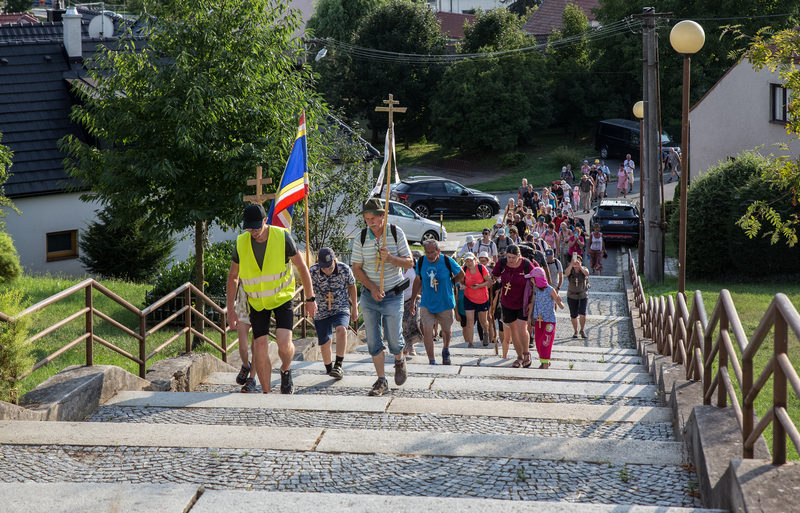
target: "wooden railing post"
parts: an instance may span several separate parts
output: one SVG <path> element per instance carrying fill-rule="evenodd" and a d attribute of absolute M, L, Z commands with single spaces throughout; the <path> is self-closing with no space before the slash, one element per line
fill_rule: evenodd
<path fill-rule="evenodd" d="M 145 363 L 146 355 L 146 317 L 140 311 L 139 316 L 139 332 L 141 339 L 139 342 L 139 359 L 142 361 L 139 365 L 139 377 L 145 379 L 146 369 L 146 361 Z"/>
<path fill-rule="evenodd" d="M 720 327 L 718 341 L 719 345 L 718 368 L 718 373 L 720 373 L 722 369 L 728 367 L 728 356 L 727 345 L 723 343 L 723 338 L 722 334 L 729 331 L 729 322 L 727 310 L 723 307 L 721 311 L 720 320 Z M 727 406 L 727 390 L 725 386 L 723 386 L 723 381 L 720 374 L 720 379 L 717 388 L 717 406 L 723 408 Z M 731 398 L 732 401 L 738 399 L 734 398 Z M 736 357 L 736 355 L 732 355 L 731 356 Z"/>
<path fill-rule="evenodd" d="M 786 355 L 788 350 L 788 330 L 787 323 L 780 310 L 776 308 L 774 320 L 774 354 L 775 362 L 773 374 L 773 409 L 777 412 L 778 408 L 787 408 L 787 377 L 779 359 L 779 355 Z M 786 430 L 779 416 L 775 415 L 773 422 L 773 464 L 780 465 L 785 464 L 787 455 L 786 446 Z"/>
<path fill-rule="evenodd" d="M 188 307 L 185 313 L 185 326 L 186 330 L 185 339 L 185 352 L 190 353 L 192 349 L 191 336 L 191 287 L 187 287 L 184 295 L 185 305 Z"/>
<path fill-rule="evenodd" d="M 220 314 L 222 331 L 221 336 L 221 345 L 223 349 L 222 358 L 223 362 L 227 363 L 227 348 L 228 350 L 227 341 L 227 303 L 226 305 L 226 309 Z"/>
<path fill-rule="evenodd" d="M 86 366 L 94 366 L 93 353 L 93 340 L 94 336 L 93 331 L 93 293 L 92 295 L 93 288 L 90 282 L 85 288 L 85 305 L 88 310 L 86 314 L 86 318 L 85 322 L 86 332 L 89 335 L 86 340 Z"/>

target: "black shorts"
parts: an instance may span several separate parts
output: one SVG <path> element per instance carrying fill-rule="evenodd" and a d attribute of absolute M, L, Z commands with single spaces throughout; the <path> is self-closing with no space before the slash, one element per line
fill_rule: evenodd
<path fill-rule="evenodd" d="M 483 312 L 489 310 L 490 304 L 488 300 L 485 302 L 480 304 L 472 302 L 470 299 L 465 297 L 464 300 L 464 307 L 465 311 L 468 310 L 473 310 L 477 312 Z"/>
<path fill-rule="evenodd" d="M 523 308 L 516 309 L 512 309 L 503 307 L 503 322 L 510 325 L 517 320 L 527 320 L 523 310 Z"/>
<path fill-rule="evenodd" d="M 588 298 L 579 299 L 567 298 L 571 318 L 575 319 L 580 315 L 585 316 L 587 307 Z"/>
<path fill-rule="evenodd" d="M 292 330 L 294 313 L 292 299 L 273 309 L 255 310 L 250 304 L 250 320 L 253 332 L 254 339 L 268 335 L 270 327 L 271 316 L 274 312 L 276 328 Z"/>

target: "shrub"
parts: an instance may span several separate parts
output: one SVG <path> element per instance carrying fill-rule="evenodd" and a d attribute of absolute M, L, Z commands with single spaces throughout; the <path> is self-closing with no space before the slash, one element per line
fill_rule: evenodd
<path fill-rule="evenodd" d="M 22 270 L 20 265 L 19 256 L 14 246 L 13 241 L 9 234 L 5 232 L 0 232 L 0 283 L 16 280 L 22 275 Z"/>
<path fill-rule="evenodd" d="M 507 167 L 512 167 L 520 163 L 526 157 L 525 153 L 521 152 L 510 152 L 500 156 L 500 162 L 502 166 Z"/>
<path fill-rule="evenodd" d="M 28 337 L 29 330 L 32 320 L 31 316 L 27 316 L 14 322 L 0 322 L 0 400 L 17 403 L 19 391 L 19 383 L 16 378 L 33 364 L 32 360 L 27 354 L 24 342 Z M 23 310 L 22 303 L 22 291 L 10 289 L 0 294 L 0 311 L 12 317 L 16 315 Z"/>
<path fill-rule="evenodd" d="M 792 275 L 798 272 L 796 266 L 787 263 L 800 261 L 800 246 L 792 248 L 779 244 L 771 245 L 768 236 L 749 239 L 741 228 L 734 225 L 754 200 L 766 200 L 784 216 L 800 213 L 800 208 L 791 205 L 790 199 L 761 180 L 763 167 L 775 164 L 752 152 L 745 152 L 733 161 L 722 163 L 692 182 L 687 193 L 686 275 L 690 278 L 714 279 L 723 275 L 738 275 L 752 278 L 773 275 Z M 679 244 L 679 209 L 675 208 L 670 218 L 669 224 L 674 244 Z"/>
<path fill-rule="evenodd" d="M 562 146 L 555 149 L 551 152 L 551 157 L 559 169 L 559 173 L 561 168 L 571 163 L 573 170 L 579 169 L 581 161 L 583 160 L 580 152 L 566 146 Z"/>
<path fill-rule="evenodd" d="M 79 245 L 81 253 L 79 260 L 89 272 L 105 277 L 137 282 L 149 281 L 160 270 L 164 268 L 175 246 L 175 240 L 163 231 L 150 231 L 146 229 L 144 217 L 140 217 L 129 223 L 120 223 L 118 213 L 125 207 L 109 205 L 106 209 L 97 213 L 98 220 L 90 222 L 87 229 L 80 234 Z"/>
<path fill-rule="evenodd" d="M 210 245 L 204 253 L 205 283 L 205 294 L 210 297 L 224 297 L 226 293 L 226 287 L 227 277 L 231 262 L 235 241 L 222 241 Z M 178 262 L 174 262 L 172 267 L 159 274 L 152 290 L 148 292 L 148 303 L 154 302 L 172 291 L 187 282 L 194 282 L 195 274 L 195 255 L 191 255 L 188 259 Z"/>

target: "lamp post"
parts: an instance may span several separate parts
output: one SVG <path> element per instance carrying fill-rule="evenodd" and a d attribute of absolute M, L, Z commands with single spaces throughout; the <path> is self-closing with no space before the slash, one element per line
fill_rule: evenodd
<path fill-rule="evenodd" d="M 638 252 L 638 273 L 644 274 L 644 256 L 645 252 L 644 233 L 644 226 L 645 222 L 644 207 L 645 175 L 645 169 L 643 155 L 643 149 L 645 144 L 643 119 L 644 117 L 644 101 L 638 101 L 633 107 L 633 113 L 635 117 L 639 119 L 640 125 L 640 130 L 639 143 L 640 149 L 639 153 L 640 177 L 640 216 L 639 229 Z M 648 170 L 648 180 L 650 174 Z"/>
<path fill-rule="evenodd" d="M 687 192 L 689 176 L 689 101 L 691 56 L 701 49 L 705 40 L 705 35 L 702 27 L 694 21 L 686 20 L 680 22 L 673 27 L 670 33 L 670 42 L 673 49 L 684 56 L 683 71 L 682 131 L 680 163 L 682 170 L 680 182 L 681 191 L 680 214 L 678 287 L 680 293 L 685 295 L 686 257 Z"/>

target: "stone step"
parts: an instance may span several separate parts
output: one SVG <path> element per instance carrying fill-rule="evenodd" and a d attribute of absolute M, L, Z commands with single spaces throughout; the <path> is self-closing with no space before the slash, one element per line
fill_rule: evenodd
<path fill-rule="evenodd" d="M 647 372 L 645 366 L 636 364 L 618 363 L 594 363 L 598 356 L 592 356 L 592 362 L 579 361 L 556 360 L 551 356 L 550 369 L 569 369 L 570 364 L 574 365 L 571 370 L 610 372 L 622 371 L 639 372 Z M 510 367 L 515 358 L 509 358 L 503 359 L 492 355 L 473 357 L 467 357 L 451 356 L 452 366 L 467 366 Z M 416 356 L 406 356 L 405 360 L 408 365 L 423 365 L 428 364 L 428 359 L 424 352 Z M 362 356 L 347 356 L 344 365 L 356 363 L 367 364 L 372 364 L 372 358 L 366 354 Z M 389 367 L 394 365 L 393 358 L 385 358 L 385 365 Z M 441 353 L 437 352 L 436 357 L 439 363 L 441 359 Z M 532 353 L 535 360 L 536 353 Z"/>
<path fill-rule="evenodd" d="M 638 353 L 635 349 L 619 348 L 593 347 L 586 347 L 574 345 L 554 344 L 553 348 L 553 352 L 566 353 L 575 354 L 576 357 L 589 355 L 593 358 L 598 358 L 602 356 L 618 356 L 639 357 Z M 450 345 L 451 355 L 474 356 L 484 356 L 494 352 L 494 345 L 483 346 L 479 343 L 473 348 L 468 348 L 465 341 Z M 369 353 L 365 344 L 356 348 L 355 353 Z M 441 349 L 441 342 L 437 342 L 435 346 L 439 354 Z M 415 348 L 420 349 L 425 347 L 421 344 L 416 344 Z"/>
<path fill-rule="evenodd" d="M 678 509 L 700 503 L 686 493 L 689 482 L 696 482 L 696 476 L 674 465 L 621 465 L 615 463 L 594 464 L 568 461 L 361 454 L 290 453 L 285 451 L 209 448 L 74 447 L 74 446 L 2 446 L 0 452 L 6 465 L 0 466 L 0 495 L 10 498 L 3 507 L 12 511 L 58 511 L 59 503 L 76 507 L 60 511 L 185 511 L 198 493 L 190 489 L 183 492 L 188 500 L 176 503 L 184 509 L 159 508 L 154 500 L 179 494 L 151 487 L 179 480 L 205 489 L 191 511 L 295 511 L 302 507 L 334 511 L 545 511 L 551 513 L 567 512 L 687 513 L 696 509 Z M 203 501 L 216 498 L 206 509 Z M 12 501 L 21 508 L 4 507 Z"/>
<path fill-rule="evenodd" d="M 487 499 L 430 497 L 414 497 L 394 495 L 361 495 L 338 493 L 311 493 L 205 489 L 201 485 L 183 484 L 79 483 L 0 483 L 0 494 L 8 511 L 19 512 L 47 511 L 53 513 L 64 513 L 82 511 L 119 511 L 129 513 L 186 513 L 191 507 L 191 513 L 217 513 L 221 511 L 252 511 L 267 512 L 324 510 L 329 513 L 371 513 L 378 511 L 389 513 L 404 513 L 411 510 L 417 513 L 439 513 L 443 511 L 517 513 L 527 512 L 546 513 L 615 513 L 621 511 L 619 506 L 608 504 L 585 504 L 570 502 L 519 501 Z M 722 513 L 721 511 L 679 507 L 633 506 L 624 508 L 625 513 Z"/>
<path fill-rule="evenodd" d="M 388 380 L 390 390 L 401 389 L 415 389 L 449 391 L 505 392 L 529 394 L 547 394 L 593 396 L 656 398 L 657 387 L 653 385 L 643 385 L 624 383 L 602 383 L 490 379 L 477 377 L 432 378 L 411 376 L 402 387 L 395 385 L 392 378 Z M 299 388 L 316 387 L 334 389 L 343 388 L 369 390 L 375 381 L 375 376 L 346 376 L 341 380 L 335 380 L 325 375 L 301 374 L 293 377 L 294 385 Z M 235 385 L 235 373 L 214 373 L 206 379 L 205 384 L 214 385 Z M 276 390 L 280 383 L 279 374 L 273 374 L 272 387 Z M 529 369 L 525 369 L 526 372 L 534 372 Z"/>
<path fill-rule="evenodd" d="M 547 369 L 537 369 L 538 361 L 529 369 L 511 367 L 513 360 L 506 360 L 504 364 L 482 367 L 472 366 L 415 364 L 407 365 L 407 372 L 417 374 L 451 375 L 514 378 L 543 379 L 561 381 L 595 381 L 612 382 L 653 383 L 652 375 L 643 372 L 638 372 L 630 369 L 607 372 L 599 371 L 587 371 L 576 369 L 571 370 Z M 344 373 L 366 373 L 374 376 L 375 370 L 373 363 L 349 363 L 345 362 L 342 367 Z M 321 362 L 292 362 L 291 369 L 325 374 L 325 365 Z M 394 376 L 394 363 L 390 361 L 386 367 L 386 374 Z"/>
<path fill-rule="evenodd" d="M 223 430 L 214 425 L 97 423 L 10 421 L 0 421 L 0 444 L 6 445 L 118 447 L 160 447 L 249 449 L 358 454 L 414 455 L 424 456 L 533 459 L 677 466 L 688 461 L 682 443 L 582 438 L 562 438 L 510 435 L 496 435 L 426 432 L 381 431 L 358 429 L 286 428 L 227 426 Z"/>
<path fill-rule="evenodd" d="M 253 409 L 378 413 L 421 415 L 423 414 L 564 420 L 616 422 L 669 423 L 672 419 L 672 413 L 670 408 L 556 404 L 539 403 L 530 404 L 496 401 L 453 401 L 430 399 L 396 398 L 391 396 L 377 397 L 338 397 L 314 395 L 248 394 L 215 394 L 192 392 L 181 393 L 161 392 L 120 392 L 103 406 L 156 408 Z M 102 411 L 97 416 L 104 416 Z"/>

